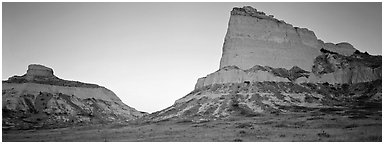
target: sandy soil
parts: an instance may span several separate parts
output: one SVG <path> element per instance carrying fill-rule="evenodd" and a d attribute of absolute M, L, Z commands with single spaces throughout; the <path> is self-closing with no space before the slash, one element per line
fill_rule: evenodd
<path fill-rule="evenodd" d="M 102 124 L 89 126 L 81 126 L 57 129 L 29 130 L 3 130 L 3 142 L 14 141 L 144 141 L 148 142 L 167 141 L 184 141 L 186 142 L 193 141 L 197 142 L 202 141 L 217 141 L 221 142 L 242 141 L 382 141 L 381 111 L 379 114 L 366 116 L 351 116 L 332 114 L 320 112 L 309 112 L 303 113 L 272 115 L 266 115 L 251 117 L 231 117 L 226 119 L 218 120 L 202 121 L 198 122 L 186 119 L 182 120 L 173 120 L 157 122 L 146 122 L 140 121 L 125 123 Z"/>

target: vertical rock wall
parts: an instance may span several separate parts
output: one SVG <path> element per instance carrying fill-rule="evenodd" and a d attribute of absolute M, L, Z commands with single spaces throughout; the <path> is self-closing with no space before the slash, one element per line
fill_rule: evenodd
<path fill-rule="evenodd" d="M 28 69 L 26 74 L 26 78 L 29 80 L 30 80 L 37 76 L 44 77 L 52 77 L 54 76 L 53 71 L 51 68 L 46 67 L 42 65 L 34 64 L 32 64 L 28 66 Z"/>
<path fill-rule="evenodd" d="M 319 50 L 321 46 L 318 42 L 317 38 L 313 32 L 307 29 L 298 28 L 284 22 L 276 19 L 271 16 L 266 16 L 263 12 L 259 12 L 251 7 L 244 7 L 242 8 L 235 8 L 231 11 L 231 15 L 226 36 L 224 41 L 222 57 L 220 63 L 220 68 L 228 66 L 234 65 L 242 69 L 247 69 L 252 67 L 255 65 L 260 65 L 281 68 L 286 68 L 288 69 L 294 66 L 297 66 L 305 70 L 310 70 L 313 64 L 313 61 L 315 57 L 321 54 Z"/>

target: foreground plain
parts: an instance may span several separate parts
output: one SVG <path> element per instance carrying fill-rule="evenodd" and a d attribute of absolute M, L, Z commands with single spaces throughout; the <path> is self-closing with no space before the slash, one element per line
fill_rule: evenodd
<path fill-rule="evenodd" d="M 140 120 L 136 121 L 116 123 L 81 126 L 75 126 L 67 128 L 49 129 L 17 130 L 11 130 L 3 129 L 3 142 L 20 141 L 111 141 L 126 141 L 149 142 L 178 141 L 186 142 L 195 141 L 216 141 L 220 142 L 243 141 L 356 141 L 382 141 L 381 111 L 375 114 L 363 115 L 357 111 L 330 111 L 324 112 L 315 110 L 310 112 L 301 113 L 265 115 L 260 115 L 251 117 L 233 116 L 225 119 L 199 120 L 183 119 L 154 122 L 149 122 Z"/>

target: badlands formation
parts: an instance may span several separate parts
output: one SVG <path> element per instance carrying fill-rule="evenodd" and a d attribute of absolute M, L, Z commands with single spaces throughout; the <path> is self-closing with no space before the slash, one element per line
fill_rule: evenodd
<path fill-rule="evenodd" d="M 300 69 L 301 76 L 294 79 L 290 79 L 290 81 L 299 83 L 303 82 L 320 83 L 326 82 L 334 84 L 339 83 L 355 83 L 371 81 L 381 79 L 381 56 L 373 56 L 361 53 L 350 44 L 344 42 L 336 44 L 330 43 L 325 43 L 317 38 L 313 31 L 303 28 L 294 27 L 290 24 L 259 11 L 249 6 L 241 8 L 234 8 L 231 12 L 228 28 L 223 47 L 223 51 L 219 70 L 205 77 L 199 79 L 195 88 L 215 84 L 221 84 L 233 82 L 254 81 L 270 81 L 285 82 L 289 79 L 273 72 L 266 73 L 264 70 L 248 71 L 254 67 L 260 65 L 286 71 L 293 68 Z M 319 73 L 323 68 L 329 68 L 330 70 Z M 237 70 L 232 68 L 237 66 Z"/>
<path fill-rule="evenodd" d="M 241 8 L 234 8 L 231 12 L 227 32 L 225 36 L 219 70 L 197 80 L 194 91 L 176 101 L 172 106 L 147 116 L 155 121 L 167 119 L 180 118 L 225 118 L 235 115 L 253 116 L 262 113 L 284 113 L 308 109 L 325 109 L 355 105 L 356 99 L 364 97 L 364 103 L 381 103 L 381 56 L 373 56 L 359 51 L 350 44 L 344 42 L 336 44 L 330 43 L 325 43 L 317 38 L 314 32 L 305 28 L 299 28 L 257 10 L 249 6 Z"/>
<path fill-rule="evenodd" d="M 28 66 L 27 74 L 21 76 L 14 76 L 10 78 L 2 83 L 2 99 L 3 121 L 3 127 L 21 129 L 28 129 L 32 127 L 63 127 L 74 124 L 96 123 L 120 120 L 132 120 L 143 116 L 145 113 L 140 112 L 126 105 L 111 91 L 103 87 L 94 84 L 90 84 L 74 81 L 63 80 L 55 76 L 52 69 L 41 65 L 32 64 Z"/>
<path fill-rule="evenodd" d="M 149 114 L 145 114 L 125 105 L 112 91 L 98 85 L 60 79 L 54 76 L 52 69 L 39 65 L 30 65 L 26 74 L 22 76 L 14 76 L 3 82 L 3 141 L 143 141 L 147 142 L 160 141 L 213 141 L 217 142 L 266 141 L 382 141 L 382 103 L 381 56 L 374 56 L 359 51 L 351 45 L 345 42 L 336 44 L 325 43 L 317 38 L 313 31 L 303 28 L 298 28 L 248 6 L 235 8 L 231 11 L 227 32 L 223 46 L 223 50 L 219 70 L 198 79 L 193 91 L 178 100 L 168 108 Z M 67 126 L 71 127 L 62 129 L 43 129 Z M 80 127 L 76 125 L 91 124 Z M 29 129 L 22 132 L 18 129 Z"/>

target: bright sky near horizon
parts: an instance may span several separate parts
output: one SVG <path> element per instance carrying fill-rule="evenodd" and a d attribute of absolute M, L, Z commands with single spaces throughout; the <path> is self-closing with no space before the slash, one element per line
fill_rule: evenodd
<path fill-rule="evenodd" d="M 141 111 L 150 112 L 158 111 L 172 105 L 174 101 L 184 96 L 193 90 L 197 79 L 218 70 L 230 13 L 233 7 L 251 6 L 295 26 L 309 29 L 315 32 L 317 37 L 325 42 L 348 42 L 361 51 L 377 55 L 382 53 L 382 3 L 234 3 L 226 2 L 224 3 L 2 3 L 3 13 L 2 26 L 2 79 L 5 80 L 14 75 L 23 75 L 26 71 L 29 64 L 36 63 L 51 67 L 59 78 L 97 84 L 106 87 L 114 92 L 128 105 Z"/>

